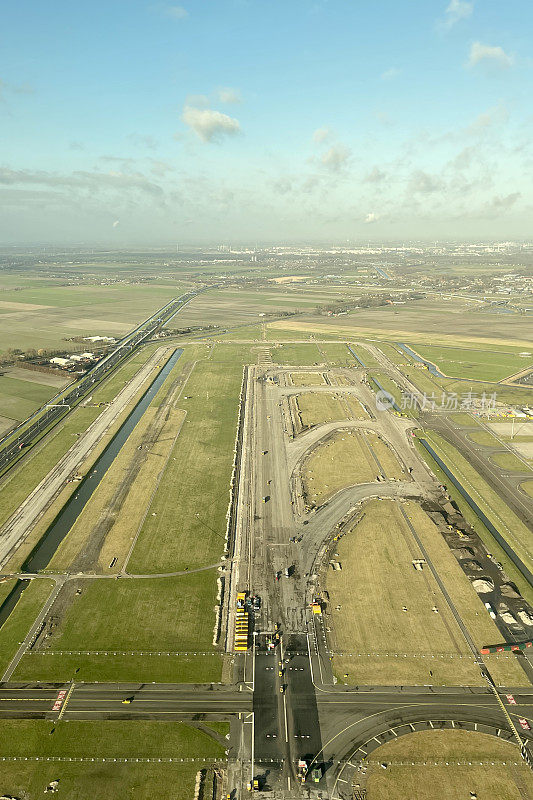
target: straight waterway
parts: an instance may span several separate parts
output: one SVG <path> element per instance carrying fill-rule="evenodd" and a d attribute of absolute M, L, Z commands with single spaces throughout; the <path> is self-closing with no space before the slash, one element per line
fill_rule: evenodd
<path fill-rule="evenodd" d="M 177 348 L 159 372 L 133 409 L 127 418 L 100 455 L 90 471 L 79 484 L 77 490 L 68 501 L 51 524 L 22 567 L 22 571 L 32 573 L 45 569 L 63 540 L 67 535 L 127 440 L 182 354 L 184 349 Z M 19 580 L 0 608 L 0 628 L 10 615 L 24 590 L 29 584 L 30 580 Z"/>

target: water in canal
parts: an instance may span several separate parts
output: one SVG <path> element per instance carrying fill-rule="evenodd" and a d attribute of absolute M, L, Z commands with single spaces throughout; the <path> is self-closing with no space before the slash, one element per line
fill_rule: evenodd
<path fill-rule="evenodd" d="M 90 471 L 78 485 L 77 489 L 59 513 L 21 568 L 23 572 L 34 573 L 46 568 L 60 544 L 72 528 L 76 520 L 139 421 L 183 352 L 179 347 L 174 352 L 148 388 L 117 432 L 100 455 Z M 8 617 L 25 588 L 30 584 L 28 580 L 19 580 L 0 608 L 0 627 Z"/>

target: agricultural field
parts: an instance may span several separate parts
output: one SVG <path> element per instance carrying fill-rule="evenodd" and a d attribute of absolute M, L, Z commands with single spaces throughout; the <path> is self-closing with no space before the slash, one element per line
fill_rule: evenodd
<path fill-rule="evenodd" d="M 30 348 L 41 349 L 69 349 L 69 343 L 75 352 L 77 348 L 67 341 L 71 337 L 101 335 L 121 337 L 182 291 L 185 286 L 176 282 L 172 285 L 145 284 L 141 285 L 128 284 L 107 286 L 89 285 L 74 285 L 26 286 L 22 288 L 2 291 L 0 306 L 0 341 L 9 342 L 10 347 L 26 350 Z"/>
<path fill-rule="evenodd" d="M 531 365 L 533 356 L 522 357 L 516 352 L 508 352 L 478 348 L 474 349 L 446 347 L 434 347 L 417 344 L 416 351 L 419 355 L 435 364 L 444 375 L 466 379 L 470 378 L 492 382 L 496 382 L 504 379 Z"/>
<path fill-rule="evenodd" d="M 335 544 L 336 560 L 341 563 L 342 570 L 328 570 L 326 585 L 329 593 L 328 616 L 333 630 L 332 649 L 335 653 L 333 667 L 338 679 L 350 684 L 398 685 L 405 684 L 479 685 L 479 670 L 440 589 L 427 565 L 420 571 L 414 570 L 412 560 L 422 555 L 396 502 L 372 500 L 366 503 L 356 526 Z M 484 611 L 483 605 L 435 526 L 417 504 L 409 503 L 401 506 L 406 512 L 470 632 L 479 645 L 498 636 L 497 628 Z M 491 657 L 490 669 L 497 681 L 523 682 L 525 677 L 511 654 L 511 658 Z"/>
<path fill-rule="evenodd" d="M 58 794 L 75 800 L 85 800 L 89 796 L 98 800 L 118 800 L 132 794 L 140 800 L 166 800 L 171 785 L 175 800 L 190 800 L 194 793 L 195 779 L 200 763 L 158 763 L 159 758 L 187 757 L 217 759 L 224 763 L 225 755 L 222 737 L 213 730 L 213 738 L 207 733 L 208 725 L 201 729 L 183 722 L 143 721 L 71 721 L 53 724 L 44 720 L 2 720 L 3 735 L 0 747 L 0 757 L 20 757 L 18 761 L 3 761 L 0 779 L 0 794 L 34 800 L 41 798 L 50 781 L 59 780 Z M 117 758 L 150 758 L 154 761 L 139 764 L 113 762 Z M 87 762 L 68 762 L 67 758 L 87 758 Z M 57 756 L 64 758 L 62 762 L 46 761 Z M 110 759 L 90 763 L 91 758 Z M 55 728 L 53 737 L 49 735 L 51 728 Z"/>
<path fill-rule="evenodd" d="M 370 432 L 366 433 L 352 430 L 344 430 L 335 433 L 313 451 L 305 463 L 302 481 L 307 502 L 311 507 L 319 506 L 341 489 L 361 483 L 365 483 L 376 480 L 376 475 L 380 473 L 389 478 L 400 479 L 403 475 L 401 465 L 388 445 L 375 434 Z"/>
<path fill-rule="evenodd" d="M 437 297 L 433 299 L 407 301 L 405 304 L 356 309 L 341 317 L 311 317 L 304 313 L 293 320 L 283 320 L 280 326 L 288 330 L 307 330 L 318 336 L 324 333 L 336 333 L 346 339 L 353 339 L 369 337 L 396 342 L 454 347 L 459 341 L 466 346 L 473 345 L 477 348 L 505 344 L 507 349 L 516 348 L 531 352 L 531 318 L 520 315 L 498 315 L 479 310 L 478 305 L 467 299 L 458 297 L 451 300 Z"/>
<path fill-rule="evenodd" d="M 466 731 L 420 731 L 408 736 L 403 736 L 378 748 L 370 757 L 366 781 L 369 798 L 377 800 L 404 800 L 415 797 L 419 800 L 436 800 L 474 796 L 480 799 L 492 797 L 502 800 L 524 800 L 528 795 L 527 787 L 531 785 L 531 774 L 527 766 L 520 758 L 516 745 L 499 740 L 494 736 Z M 381 768 L 382 762 L 388 765 L 386 770 Z"/>
<path fill-rule="evenodd" d="M 35 378 L 40 374 L 27 371 L 29 380 L 25 380 L 20 377 L 15 378 L 0 374 L 0 435 L 8 430 L 19 422 L 23 421 L 42 405 L 56 395 L 59 387 L 55 387 L 46 382 L 40 383 Z M 67 381 L 61 383 L 66 386 Z M 23 369 L 18 371 L 22 373 Z"/>

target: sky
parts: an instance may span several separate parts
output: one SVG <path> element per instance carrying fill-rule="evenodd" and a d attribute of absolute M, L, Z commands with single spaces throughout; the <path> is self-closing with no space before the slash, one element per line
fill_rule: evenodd
<path fill-rule="evenodd" d="M 4 4 L 0 34 L 0 243 L 60 243 L 113 244 L 118 247 L 172 243 L 361 242 L 381 240 L 532 240 L 533 175 L 533 4 L 528 0 L 242 0 L 183 0 L 183 4 L 134 0 L 94 0 L 90 4 L 59 0 Z"/>

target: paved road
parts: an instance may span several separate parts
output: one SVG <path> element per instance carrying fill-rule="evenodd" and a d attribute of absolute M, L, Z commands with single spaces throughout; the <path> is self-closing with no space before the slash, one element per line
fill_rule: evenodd
<path fill-rule="evenodd" d="M 113 718 L 142 719 L 165 719 L 192 714 L 214 713 L 227 715 L 250 711 L 252 707 L 252 695 L 246 688 L 239 692 L 236 687 L 213 685 L 209 687 L 202 686 L 143 684 L 124 684 L 85 684 L 75 685 L 62 712 L 62 719 L 109 719 Z M 59 711 L 52 710 L 60 692 L 71 689 L 71 684 L 27 684 L 5 683 L 0 686 L 0 716 L 5 718 L 28 717 L 56 719 Z M 131 704 L 123 704 L 123 700 L 131 698 Z"/>
<path fill-rule="evenodd" d="M 24 502 L 0 530 L 0 568 L 6 563 L 13 552 L 19 547 L 31 530 L 33 526 L 72 474 L 76 473 L 91 452 L 139 391 L 152 374 L 156 370 L 164 353 L 174 349 L 167 346 L 159 349 L 104 410 L 82 436 L 76 439 L 74 444 L 48 474 L 28 496 Z"/>

